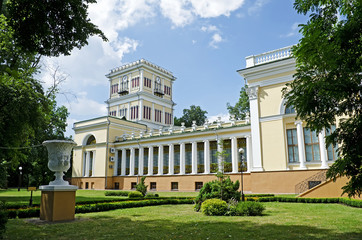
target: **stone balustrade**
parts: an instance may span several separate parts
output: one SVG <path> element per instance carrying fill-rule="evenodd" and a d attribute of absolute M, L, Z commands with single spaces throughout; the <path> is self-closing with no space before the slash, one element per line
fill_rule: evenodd
<path fill-rule="evenodd" d="M 271 51 L 263 53 L 258 55 L 254 55 L 246 57 L 246 68 L 266 63 L 275 61 L 286 58 L 291 57 L 291 48 L 294 46 L 290 46 L 286 47 Z"/>

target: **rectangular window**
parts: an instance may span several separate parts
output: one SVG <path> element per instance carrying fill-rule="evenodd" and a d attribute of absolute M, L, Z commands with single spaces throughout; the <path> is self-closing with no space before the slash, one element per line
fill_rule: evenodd
<path fill-rule="evenodd" d="M 195 190 L 200 190 L 203 186 L 203 182 L 195 182 Z"/>
<path fill-rule="evenodd" d="M 155 191 L 157 186 L 156 183 L 157 182 L 150 182 L 150 190 L 154 190 Z"/>
<path fill-rule="evenodd" d="M 312 131 L 308 128 L 304 128 L 304 139 L 305 143 L 306 161 L 309 162 L 316 161 L 320 161 L 320 156 L 319 145 L 318 136 L 316 132 L 314 131 Z"/>
<path fill-rule="evenodd" d="M 338 146 L 339 145 L 331 146 L 333 145 L 329 145 L 328 147 L 327 145 L 327 149 L 328 161 L 335 161 L 338 157 L 338 152 L 337 154 Z M 325 135 L 328 136 L 329 136 L 335 131 L 336 127 L 337 126 L 333 125 L 331 127 L 326 129 Z"/>
<path fill-rule="evenodd" d="M 295 129 L 288 129 L 287 131 L 287 135 L 288 153 L 288 162 L 291 163 L 295 163 L 299 162 L 298 149 L 297 134 L 297 130 Z"/>
<path fill-rule="evenodd" d="M 131 182 L 131 189 L 133 190 L 137 189 L 136 188 L 137 183 L 135 182 Z"/>
<path fill-rule="evenodd" d="M 171 190 L 174 191 L 178 191 L 178 182 L 171 182 Z"/>

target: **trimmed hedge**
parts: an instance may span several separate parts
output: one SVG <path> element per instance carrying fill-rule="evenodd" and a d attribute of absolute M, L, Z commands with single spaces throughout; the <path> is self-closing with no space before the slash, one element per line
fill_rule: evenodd
<path fill-rule="evenodd" d="M 208 199 L 201 203 L 201 212 L 206 215 L 209 216 L 221 216 L 225 215 L 228 209 L 228 205 L 227 204 L 224 200 L 218 199 Z"/>
<path fill-rule="evenodd" d="M 133 191 L 120 191 L 114 190 L 116 191 L 107 191 L 105 192 L 105 196 L 123 196 L 128 197 L 128 194 Z"/>
<path fill-rule="evenodd" d="M 169 199 L 147 200 L 143 200 L 129 201 L 131 200 L 114 202 L 102 203 L 90 204 L 76 205 L 75 210 L 76 213 L 80 213 L 97 212 L 113 210 L 117 209 L 128 208 L 148 206 L 160 205 L 173 204 L 192 204 L 194 203 L 193 199 Z M 36 207 L 24 209 L 7 209 L 8 218 L 23 218 L 40 217 L 40 208 Z"/>
<path fill-rule="evenodd" d="M 308 203 L 338 203 L 353 207 L 362 208 L 362 200 L 358 200 L 345 198 L 301 198 L 281 197 L 262 197 L 255 200 L 256 199 L 247 199 L 248 201 L 269 202 L 287 202 Z"/>
<path fill-rule="evenodd" d="M 128 194 L 128 198 L 135 199 L 139 199 L 143 198 L 143 194 L 142 193 L 138 191 L 133 191 L 135 192 L 131 192 Z"/>
<path fill-rule="evenodd" d="M 248 197 L 246 198 L 251 197 L 272 197 L 276 196 L 273 194 L 245 194 L 245 197 Z"/>

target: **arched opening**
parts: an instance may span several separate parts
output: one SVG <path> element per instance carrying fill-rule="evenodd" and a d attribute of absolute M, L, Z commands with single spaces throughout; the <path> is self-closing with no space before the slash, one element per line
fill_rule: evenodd
<path fill-rule="evenodd" d="M 91 145 L 96 144 L 96 140 L 94 136 L 95 135 L 90 135 L 92 136 L 89 136 L 86 142 L 86 145 Z"/>

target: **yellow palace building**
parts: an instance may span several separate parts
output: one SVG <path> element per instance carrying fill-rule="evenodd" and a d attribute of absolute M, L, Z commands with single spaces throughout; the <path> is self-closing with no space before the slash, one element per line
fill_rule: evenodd
<path fill-rule="evenodd" d="M 234 181 L 241 179 L 241 156 L 238 149 L 244 148 L 244 191 L 252 193 L 298 193 L 303 192 L 325 181 L 325 171 L 336 159 L 336 150 L 331 146 L 326 149 L 324 137 L 333 131 L 334 126 L 319 133 L 308 130 L 302 121 L 296 120 L 295 109 L 286 107 L 281 91 L 285 84 L 292 81 L 295 70 L 295 59 L 291 57 L 290 46 L 258 55 L 246 57 L 246 68 L 236 71 L 247 81 L 250 104 L 250 113 L 244 121 L 232 119 L 228 122 L 218 121 L 214 123 L 205 122 L 203 126 L 181 127 L 173 125 L 173 112 L 175 104 L 172 100 L 173 84 L 176 79 L 171 72 L 146 60 L 142 59 L 111 70 L 106 76 L 109 80 L 110 90 L 107 102 L 109 115 L 75 123 L 74 126 L 76 147 L 73 154 L 72 183 L 82 189 L 115 189 L 132 190 L 142 176 L 147 176 L 146 180 L 149 190 L 164 191 L 194 191 L 200 189 L 204 183 L 216 179 L 215 173 L 220 169 Z M 227 154 L 223 158 L 215 154 L 224 150 Z"/>

